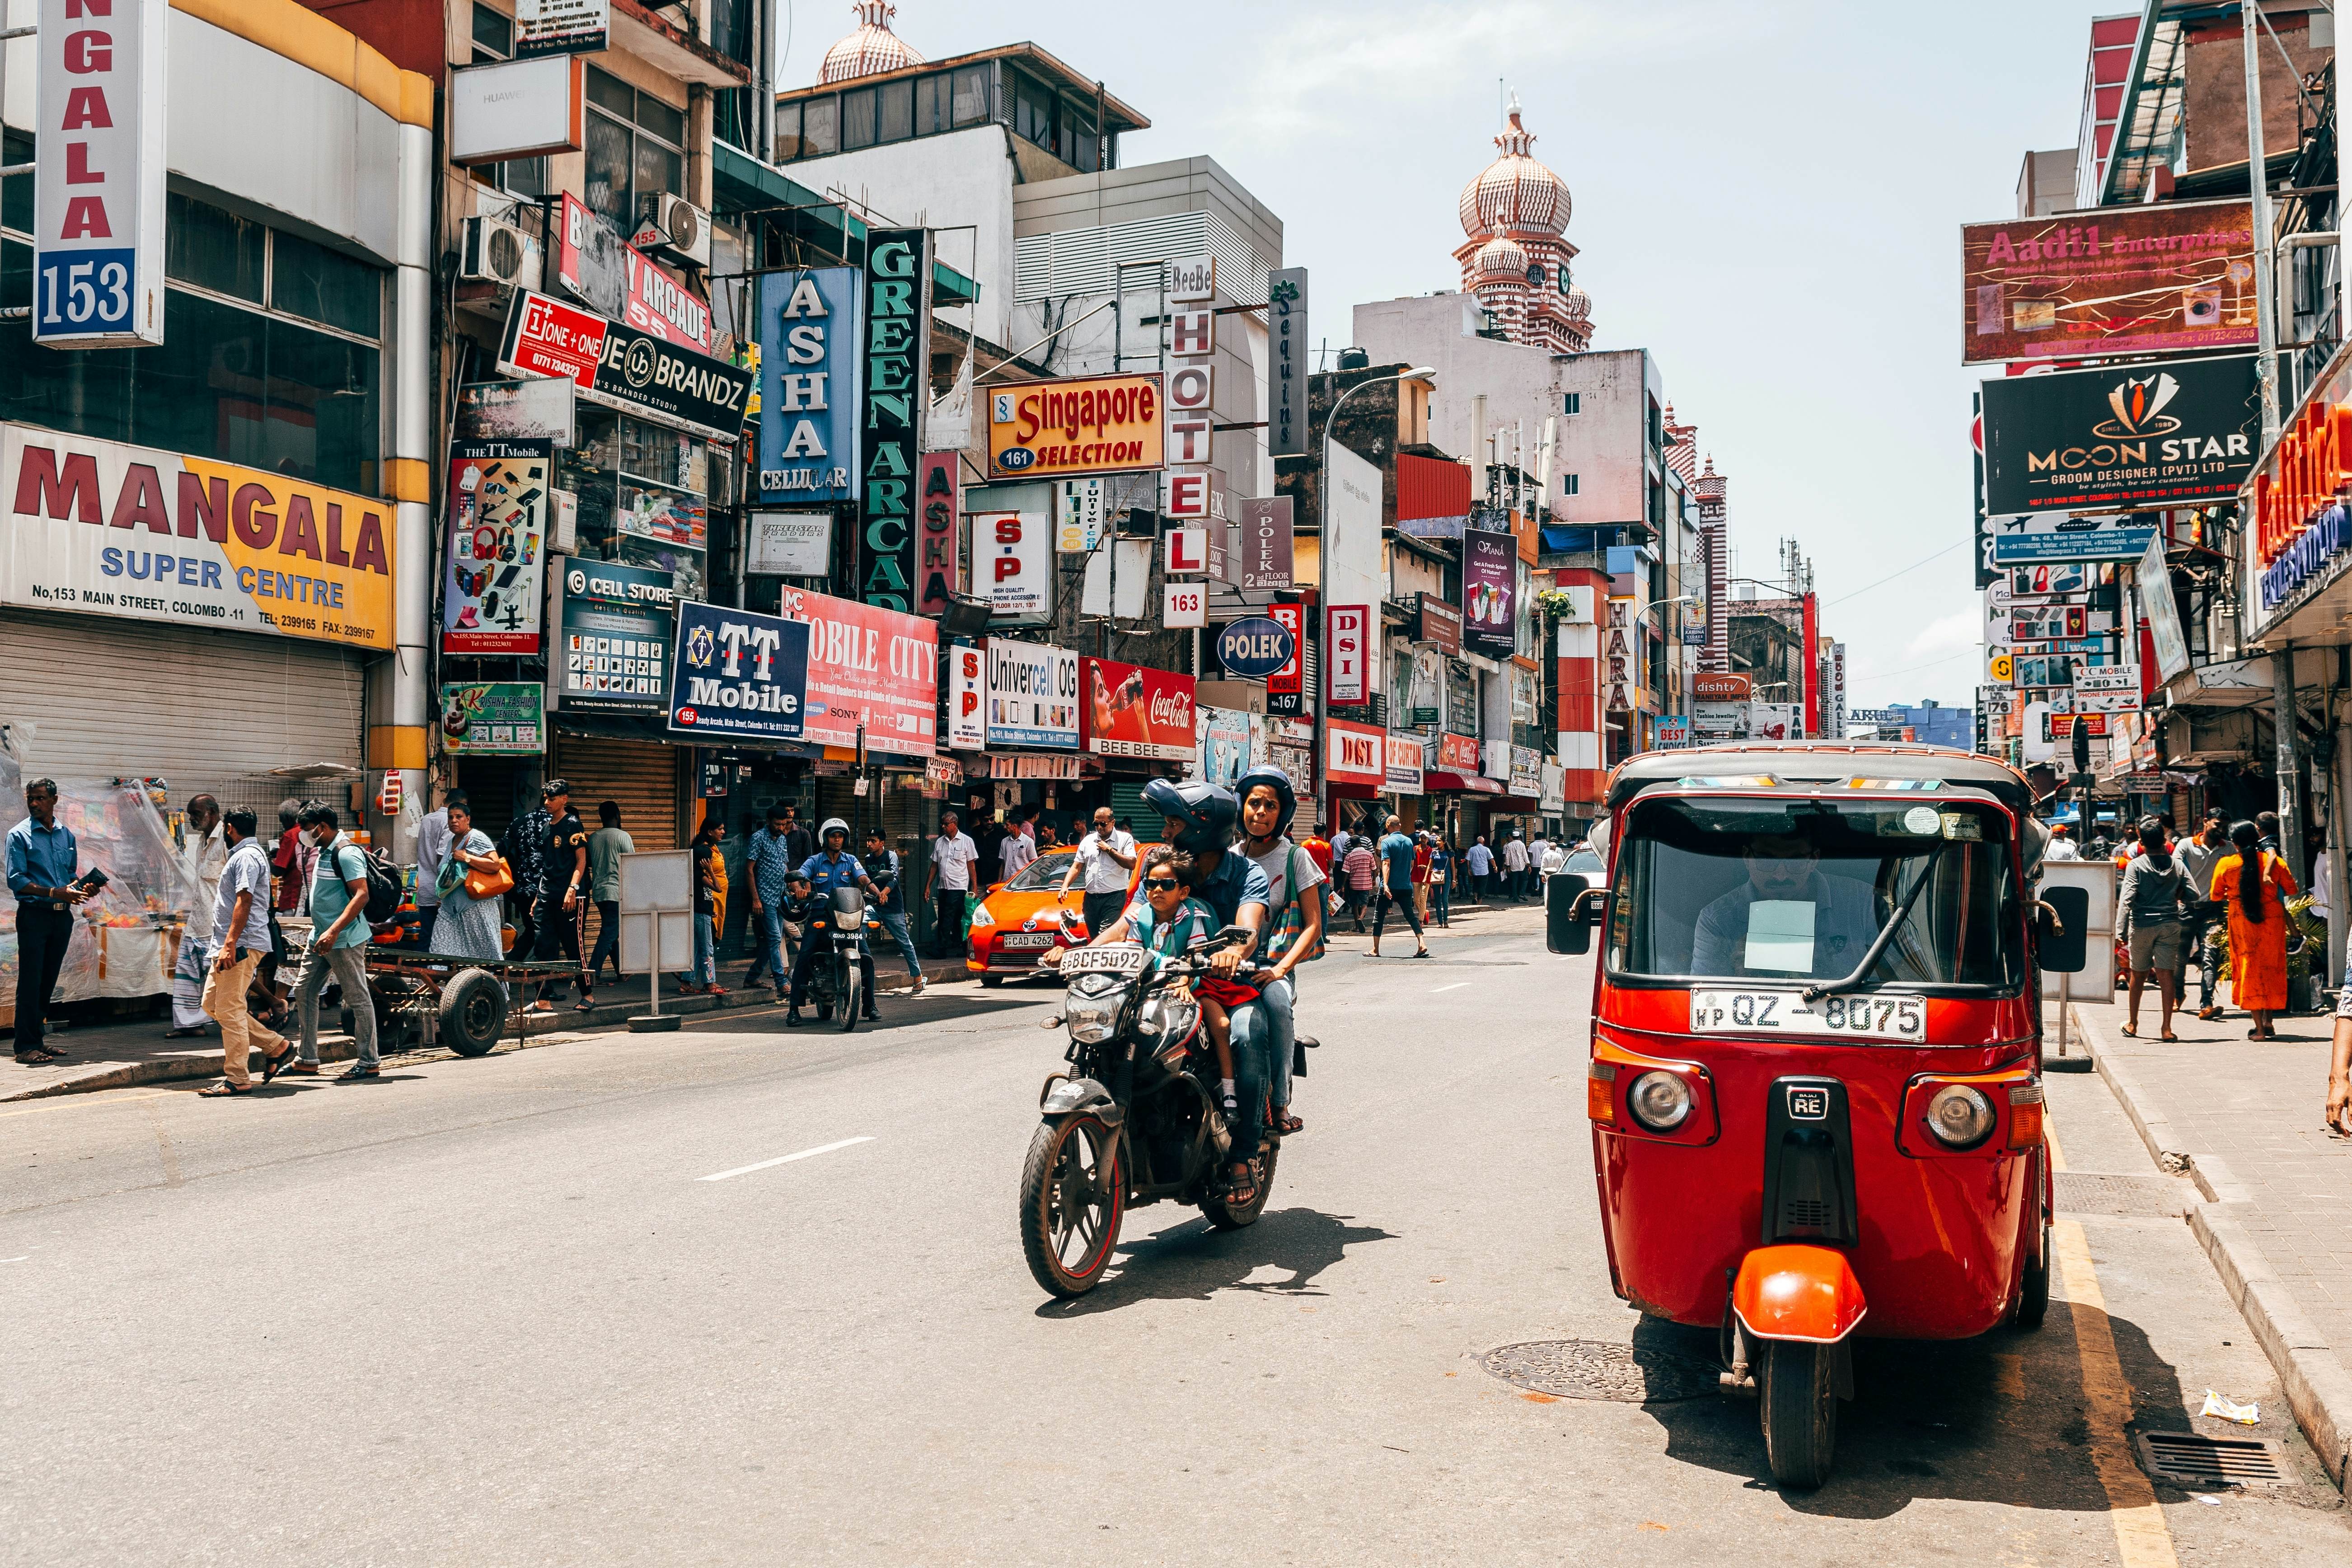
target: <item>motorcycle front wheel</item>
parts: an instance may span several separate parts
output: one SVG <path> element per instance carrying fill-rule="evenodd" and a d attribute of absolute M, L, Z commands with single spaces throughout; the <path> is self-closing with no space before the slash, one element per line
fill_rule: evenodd
<path fill-rule="evenodd" d="M 837 1025 L 840 1032 L 854 1032 L 859 1016 L 859 988 L 861 973 L 858 967 L 846 958 L 836 958 L 835 994 L 841 999 Z"/>
<path fill-rule="evenodd" d="M 1111 1131 L 1092 1113 L 1077 1113 L 1042 1122 L 1034 1136 L 1022 1175 L 1020 1200 L 1023 1247 L 1034 1279 L 1050 1294 L 1068 1300 L 1093 1289 L 1106 1270 L 1118 1235 L 1125 1205 L 1124 1179 L 1119 1162 L 1104 1158 L 1111 1146 Z"/>

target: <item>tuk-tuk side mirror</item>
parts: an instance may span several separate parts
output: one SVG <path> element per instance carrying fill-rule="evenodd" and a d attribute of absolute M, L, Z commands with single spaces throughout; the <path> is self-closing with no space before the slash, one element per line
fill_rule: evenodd
<path fill-rule="evenodd" d="M 2087 889 L 2066 886 L 2044 886 L 2041 892 L 2042 906 L 2036 911 L 2038 967 L 2048 973 L 2081 973 L 2087 965 L 2090 895 Z"/>
<path fill-rule="evenodd" d="M 1581 955 L 1591 951 L 1591 929 L 1578 901 L 1588 892 L 1588 880 L 1583 873 L 1559 872 L 1550 877 L 1546 882 L 1547 945 L 1551 953 Z"/>

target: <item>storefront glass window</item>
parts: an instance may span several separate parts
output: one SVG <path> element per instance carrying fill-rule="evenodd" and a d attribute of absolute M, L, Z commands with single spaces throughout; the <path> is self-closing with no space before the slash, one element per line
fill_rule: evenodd
<path fill-rule="evenodd" d="M 710 477 L 724 457 L 703 440 L 609 411 L 583 406 L 578 411 L 579 445 L 558 454 L 559 481 L 579 497 L 579 550 L 584 557 L 614 560 L 672 573 L 682 596 L 706 597 L 709 546 L 708 492 Z"/>

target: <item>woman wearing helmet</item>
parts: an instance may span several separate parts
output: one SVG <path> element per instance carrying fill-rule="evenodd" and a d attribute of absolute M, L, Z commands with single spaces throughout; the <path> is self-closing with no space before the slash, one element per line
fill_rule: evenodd
<path fill-rule="evenodd" d="M 1141 792 L 1145 806 L 1164 818 L 1163 841 L 1192 857 L 1198 877 L 1192 893 L 1211 908 L 1222 926 L 1239 925 L 1250 933 L 1247 941 L 1213 952 L 1208 960 L 1213 976 L 1228 981 L 1255 949 L 1271 916 L 1272 900 L 1265 872 L 1246 856 L 1231 851 L 1239 811 L 1234 795 L 1204 780 L 1153 779 Z M 1233 1134 L 1234 1152 L 1255 1152 L 1266 1130 L 1261 1126 L 1274 1051 L 1269 1007 L 1261 1000 L 1232 1009 L 1231 1034 L 1241 1115 Z M 1244 1207 L 1257 1199 L 1255 1177 L 1245 1156 L 1229 1165 L 1227 1202 Z M 1092 936 L 1090 946 L 1129 940 L 1129 920 L 1139 912 L 1132 902 L 1115 922 Z"/>
<path fill-rule="evenodd" d="M 801 866 L 800 872 L 811 884 L 814 912 L 808 927 L 809 938 L 803 941 L 790 977 L 787 1027 L 798 1027 L 802 1022 L 800 1008 L 821 947 L 831 947 L 815 940 L 816 932 L 829 931 L 832 919 L 831 895 L 837 887 L 858 887 L 868 900 L 879 904 L 882 895 L 859 859 L 848 851 L 849 827 L 842 818 L 835 817 L 824 820 L 817 835 L 822 847 Z M 866 1018 L 877 1018 L 875 974 L 870 947 L 861 951 L 860 965 Z"/>
<path fill-rule="evenodd" d="M 1272 1112 L 1277 1135 L 1300 1131 L 1304 1123 L 1290 1113 L 1295 1034 L 1296 966 L 1322 953 L 1325 895 L 1318 890 L 1328 879 L 1312 857 L 1286 836 L 1296 809 L 1296 794 L 1286 773 L 1263 766 L 1244 773 L 1236 781 L 1244 855 L 1257 865 L 1268 880 L 1272 915 L 1266 950 L 1274 962 L 1260 990 L 1272 1034 L 1270 1068 Z"/>

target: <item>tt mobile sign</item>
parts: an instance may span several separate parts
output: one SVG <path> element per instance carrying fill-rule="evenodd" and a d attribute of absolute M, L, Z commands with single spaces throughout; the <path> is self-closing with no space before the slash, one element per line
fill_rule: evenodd
<path fill-rule="evenodd" d="M 164 339 L 166 0 L 42 0 L 38 13 L 33 341 L 57 348 L 159 345 Z"/>

